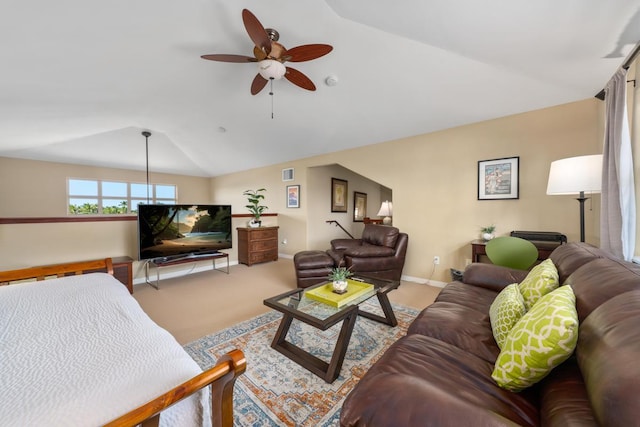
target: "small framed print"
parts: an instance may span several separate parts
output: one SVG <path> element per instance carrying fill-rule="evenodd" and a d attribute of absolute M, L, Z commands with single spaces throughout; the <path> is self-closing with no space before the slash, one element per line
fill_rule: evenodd
<path fill-rule="evenodd" d="M 353 221 L 356 222 L 363 222 L 363 221 L 367 214 L 366 212 L 367 202 L 367 194 L 359 192 L 354 192 L 354 200 Z"/>
<path fill-rule="evenodd" d="M 345 180 L 335 178 L 331 178 L 331 212 L 347 212 L 348 208 L 347 202 L 348 196 L 347 192 L 348 190 L 348 182 Z"/>
<path fill-rule="evenodd" d="M 289 185 L 286 187 L 287 199 L 287 208 L 300 208 L 300 185 Z"/>
<path fill-rule="evenodd" d="M 478 161 L 478 200 L 519 199 L 519 157 L 506 158 Z"/>

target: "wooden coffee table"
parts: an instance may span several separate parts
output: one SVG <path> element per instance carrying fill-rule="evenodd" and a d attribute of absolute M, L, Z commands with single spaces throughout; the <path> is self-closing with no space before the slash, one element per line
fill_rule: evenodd
<path fill-rule="evenodd" d="M 400 286 L 400 282 L 361 276 L 352 278 L 373 285 L 371 291 L 361 295 L 347 304 L 340 307 L 336 307 L 307 297 L 307 292 L 326 285 L 326 282 L 306 288 L 301 288 L 263 300 L 265 305 L 283 313 L 283 318 L 272 342 L 271 347 L 307 369 L 327 382 L 332 383 L 339 375 L 355 323 L 358 315 L 392 326 L 397 326 L 397 320 L 390 303 L 387 294 Z M 339 322 L 343 323 L 329 364 L 285 339 L 291 326 L 293 318 L 311 326 L 324 331 L 335 325 Z M 359 305 L 376 295 L 385 316 L 382 316 L 362 310 Z"/>

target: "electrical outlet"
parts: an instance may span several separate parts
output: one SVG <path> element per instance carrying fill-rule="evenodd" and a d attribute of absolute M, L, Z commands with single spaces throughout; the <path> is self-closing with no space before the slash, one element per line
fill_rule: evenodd
<path fill-rule="evenodd" d="M 433 262 L 435 265 L 439 265 L 440 263 L 440 257 L 438 256 L 434 256 L 433 261 Z"/>

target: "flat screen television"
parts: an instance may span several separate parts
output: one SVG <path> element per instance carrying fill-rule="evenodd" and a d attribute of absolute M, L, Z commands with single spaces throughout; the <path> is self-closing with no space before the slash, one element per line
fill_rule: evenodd
<path fill-rule="evenodd" d="M 138 226 L 139 260 L 158 259 L 168 260 L 214 253 L 222 249 L 232 248 L 231 205 L 158 204 L 154 205 L 139 204 L 138 209 Z"/>

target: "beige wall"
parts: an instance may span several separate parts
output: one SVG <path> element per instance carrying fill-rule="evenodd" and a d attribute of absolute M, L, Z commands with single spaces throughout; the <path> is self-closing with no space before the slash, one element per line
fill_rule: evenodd
<path fill-rule="evenodd" d="M 214 178 L 212 182 L 212 194 L 239 195 L 244 187 L 255 188 L 259 186 L 268 188 L 268 205 L 277 209 L 281 236 L 286 236 L 290 244 L 280 246 L 280 251 L 292 255 L 300 249 L 328 247 L 330 239 L 340 236 L 325 224 L 325 219 L 335 219 L 356 229 L 351 223 L 351 214 L 330 213 L 330 178 L 347 169 L 393 190 L 394 225 L 409 234 L 410 240 L 404 275 L 420 279 L 449 280 L 449 268 L 463 268 L 470 255 L 470 241 L 478 237 L 480 227 L 496 223 L 498 236 L 516 230 L 556 231 L 566 234 L 570 240 L 579 240 L 579 204 L 570 196 L 546 196 L 546 188 L 550 162 L 561 158 L 602 152 L 602 102 L 592 99 L 583 101 L 375 145 L 324 155 Z M 477 201 L 477 161 L 513 156 L 520 156 L 520 198 L 516 200 Z M 302 184 L 301 209 L 292 210 L 284 208 L 284 190 L 286 183 L 281 182 L 281 168 L 295 167 L 296 184 Z M 591 202 L 587 202 L 586 221 L 586 237 L 588 242 L 599 244 L 599 198 L 596 194 Z M 431 260 L 436 255 L 441 256 L 441 264 L 434 272 Z M 354 188 L 350 186 L 349 193 L 351 198 Z"/>
<path fill-rule="evenodd" d="M 352 222 L 352 191 L 367 192 L 369 216 L 375 217 L 382 197 L 388 197 L 381 185 L 392 190 L 394 209 L 393 224 L 410 235 L 405 275 L 419 279 L 449 280 L 449 267 L 462 268 L 470 255 L 470 241 L 477 237 L 481 226 L 496 223 L 498 234 L 506 234 L 515 229 L 557 231 L 567 234 L 570 240 L 578 240 L 578 203 L 569 196 L 549 196 L 545 194 L 550 161 L 576 155 L 600 153 L 602 146 L 602 102 L 591 99 L 583 101 L 447 130 L 208 179 L 169 175 L 152 174 L 151 182 L 178 184 L 180 203 L 232 203 L 234 213 L 246 213 L 244 190 L 266 187 L 268 213 L 277 213 L 278 217 L 265 217 L 264 225 L 280 225 L 280 252 L 289 256 L 308 248 L 327 248 L 332 238 L 345 236 L 340 230 L 324 221 L 334 218 L 358 236 L 363 224 Z M 105 256 L 136 255 L 135 222 L 30 225 L 0 225 L 0 269 Z M 140 172 L 0 158 L 0 217 L 37 216 L 65 216 L 66 177 L 145 181 L 144 173 Z M 512 156 L 520 156 L 520 200 L 477 201 L 477 161 Z M 330 209 L 330 177 L 345 179 L 349 182 L 349 212 L 333 214 Z M 592 210 L 586 210 L 587 241 L 598 244 L 599 199 L 595 196 Z M 300 209 L 286 208 L 286 185 L 301 184 Z M 282 182 L 281 170 L 290 167 L 295 169 L 295 181 Z M 433 255 L 441 256 L 441 265 L 433 272 Z M 236 219 L 233 227 L 245 225 L 246 220 Z M 234 248 L 231 257 L 237 259 Z"/>
<path fill-rule="evenodd" d="M 137 227 L 135 221 L 56 223 L 38 224 L 0 224 L 0 269 L 4 270 L 29 266 L 81 260 L 112 256 L 129 256 L 137 260 Z M 67 178 L 83 178 L 144 183 L 146 179 L 146 172 L 7 158 L 0 157 L 0 218 L 23 217 L 66 217 Z M 150 183 L 177 184 L 179 203 L 208 203 L 210 196 L 210 178 L 150 173 Z M 136 273 L 140 275 L 140 266 L 135 265 Z"/>

